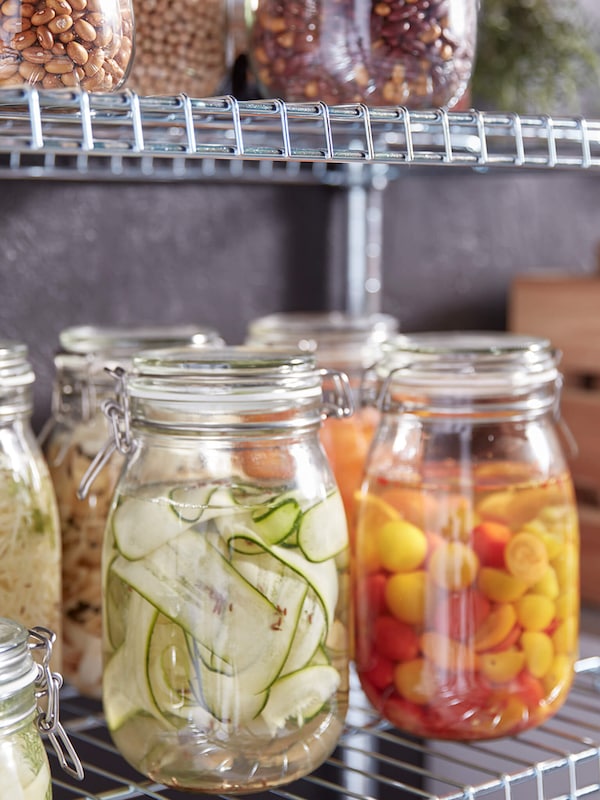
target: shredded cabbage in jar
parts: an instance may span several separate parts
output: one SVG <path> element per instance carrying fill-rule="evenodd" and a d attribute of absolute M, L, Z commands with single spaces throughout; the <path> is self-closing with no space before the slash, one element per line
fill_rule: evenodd
<path fill-rule="evenodd" d="M 20 474 L 0 461 L 0 606 L 3 616 L 18 621 L 26 627 L 45 626 L 57 634 L 53 657 L 54 663 L 60 666 L 61 600 L 61 558 L 58 519 L 52 484 L 41 460 L 36 459 L 29 465 L 28 474 Z"/>

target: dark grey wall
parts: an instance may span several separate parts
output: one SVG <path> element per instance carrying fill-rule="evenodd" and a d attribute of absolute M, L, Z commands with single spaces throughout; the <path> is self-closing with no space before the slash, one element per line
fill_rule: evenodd
<path fill-rule="evenodd" d="M 126 185 L 6 181 L 0 184 L 0 335 L 27 342 L 37 376 L 34 425 L 38 428 L 48 412 L 54 353 L 60 329 L 77 323 L 172 323 L 189 321 L 215 326 L 231 344 L 242 340 L 250 318 L 278 309 L 314 309 L 344 306 L 345 193 L 322 187 L 299 187 L 191 184 L 167 185 Z M 600 206 L 600 178 L 579 173 L 497 173 L 484 175 L 453 170 L 419 171 L 407 170 L 385 190 L 383 310 L 399 315 L 404 329 L 449 328 L 503 328 L 507 290 L 514 273 L 541 267 L 589 271 L 595 268 Z"/>

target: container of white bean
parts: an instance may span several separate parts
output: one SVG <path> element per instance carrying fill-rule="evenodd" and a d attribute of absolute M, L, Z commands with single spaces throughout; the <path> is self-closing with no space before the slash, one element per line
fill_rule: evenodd
<path fill-rule="evenodd" d="M 205 97 L 220 93 L 227 79 L 231 60 L 231 48 L 227 27 L 229 0 L 133 0 L 136 28 L 136 50 L 134 62 L 126 86 L 141 95 L 171 95 L 185 93 L 192 97 Z"/>

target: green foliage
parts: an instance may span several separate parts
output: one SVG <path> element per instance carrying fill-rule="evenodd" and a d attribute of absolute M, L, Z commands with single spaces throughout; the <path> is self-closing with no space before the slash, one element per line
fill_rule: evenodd
<path fill-rule="evenodd" d="M 482 0 L 479 18 L 477 56 L 472 83 L 473 102 L 475 106 L 520 112 L 557 113 L 580 113 L 583 94 L 594 90 L 598 94 L 600 87 L 600 51 L 598 32 L 576 0 Z"/>

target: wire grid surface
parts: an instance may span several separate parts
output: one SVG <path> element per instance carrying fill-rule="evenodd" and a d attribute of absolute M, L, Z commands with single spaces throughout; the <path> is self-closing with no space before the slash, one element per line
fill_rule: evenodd
<path fill-rule="evenodd" d="M 252 796 L 259 800 L 439 800 L 572 800 L 576 798 L 600 799 L 600 658 L 592 657 L 579 662 L 576 680 L 567 702 L 554 718 L 538 728 L 515 737 L 486 742 L 466 744 L 419 740 L 404 736 L 374 714 L 353 677 L 350 712 L 345 733 L 332 757 L 310 776 L 285 786 Z M 121 758 L 112 744 L 103 719 L 99 703 L 81 698 L 70 688 L 63 692 L 61 711 L 62 720 L 83 763 L 86 775 L 82 783 L 69 779 L 60 769 L 53 750 L 48 748 L 54 780 L 54 800 L 130 800 L 141 798 L 156 800 L 182 800 L 186 797 L 209 797 L 203 794 L 185 793 L 146 781 Z"/>
<path fill-rule="evenodd" d="M 49 91 L 25 87 L 0 90 L 0 173 L 4 177 L 26 173 L 31 177 L 149 177 L 156 178 L 242 176 L 242 163 L 248 167 L 254 179 L 294 179 L 307 170 L 317 179 L 326 180 L 323 165 L 340 164 L 448 166 L 594 169 L 600 167 L 600 122 L 581 118 L 495 114 L 487 112 L 414 111 L 396 107 L 374 108 L 363 105 L 328 106 L 322 103 L 289 104 L 279 100 L 239 101 L 229 96 L 201 99 L 184 96 L 142 97 L 129 91 L 103 95 L 74 90 Z"/>

